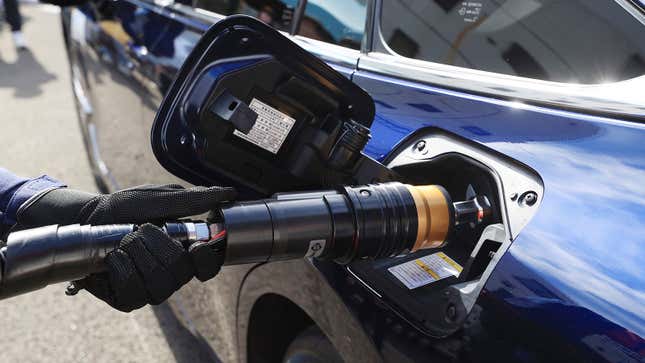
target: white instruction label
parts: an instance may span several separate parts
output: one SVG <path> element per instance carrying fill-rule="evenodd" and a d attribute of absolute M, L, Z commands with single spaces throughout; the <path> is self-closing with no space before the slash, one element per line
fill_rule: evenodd
<path fill-rule="evenodd" d="M 238 130 L 234 130 L 234 135 L 252 143 L 262 148 L 275 154 L 278 152 L 289 133 L 295 123 L 295 119 L 264 103 L 254 98 L 250 104 L 249 107 L 258 114 L 257 120 L 247 135 Z"/>
<path fill-rule="evenodd" d="M 459 264 L 442 252 L 439 252 L 397 265 L 387 269 L 391 273 L 409 289 L 414 289 L 442 279 L 448 277 L 453 276 L 458 277 L 463 269 Z"/>

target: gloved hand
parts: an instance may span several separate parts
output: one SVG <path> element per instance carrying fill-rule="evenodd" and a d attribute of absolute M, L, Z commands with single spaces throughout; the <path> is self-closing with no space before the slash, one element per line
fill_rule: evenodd
<path fill-rule="evenodd" d="M 149 185 L 119 191 L 112 194 L 99 195 L 63 188 L 44 193 L 29 201 L 17 211 L 17 228 L 21 229 L 52 224 L 88 224 L 133 223 L 160 222 L 204 213 L 218 207 L 219 202 L 233 200 L 236 192 L 231 188 L 213 187 L 197 187 L 186 189 L 178 185 L 157 186 Z M 117 249 L 106 256 L 107 271 L 75 282 L 76 287 L 84 288 L 116 309 L 127 312 L 148 304 L 160 304 L 195 275 L 195 267 L 191 256 L 178 241 L 173 240 L 159 228 L 151 224 L 144 224 L 135 231 L 125 236 Z"/>
<path fill-rule="evenodd" d="M 171 184 L 167 185 L 145 185 L 122 190 L 111 194 L 96 194 L 65 188 L 55 189 L 32 198 L 20 207 L 17 213 L 17 229 L 22 229 L 53 224 L 65 225 L 74 223 L 100 225 L 100 224 L 162 222 L 173 219 L 205 213 L 212 209 L 217 207 L 220 202 L 233 200 L 235 196 L 235 189 L 226 187 L 195 187 L 186 189 L 179 185 Z"/>

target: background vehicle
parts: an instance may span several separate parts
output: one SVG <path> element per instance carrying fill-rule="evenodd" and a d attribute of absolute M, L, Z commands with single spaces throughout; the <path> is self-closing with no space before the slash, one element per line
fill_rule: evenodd
<path fill-rule="evenodd" d="M 508 1 L 503 3 L 450 1 L 252 1 L 244 2 L 198 1 L 194 4 L 138 0 L 92 1 L 79 8 L 66 9 L 63 18 L 81 124 L 97 183 L 108 190 L 139 184 L 177 181 L 159 166 L 149 147 L 149 131 L 157 108 L 180 65 L 208 25 L 235 11 L 249 13 L 292 35 L 292 39 L 362 87 L 375 99 L 376 114 L 367 153 L 388 165 L 399 167 L 420 182 L 431 182 L 435 176 L 424 173 L 428 157 L 446 151 L 468 152 L 501 175 L 502 164 L 540 176 L 539 209 L 507 250 L 491 247 L 482 254 L 485 262 L 500 259 L 460 330 L 446 336 L 437 333 L 424 318 L 425 297 L 416 290 L 389 288 L 383 270 L 395 261 L 361 262 L 345 268 L 332 264 L 297 261 L 228 268 L 207 285 L 194 283 L 181 290 L 172 301 L 175 312 L 225 360 L 270 361 L 317 353 L 327 362 L 340 356 L 348 361 L 418 361 L 458 359 L 466 361 L 569 361 L 573 360 L 642 361 L 645 349 L 645 281 L 642 273 L 645 200 L 641 180 L 645 173 L 644 118 L 645 44 L 641 41 L 645 22 L 641 7 L 626 1 Z M 515 185 L 510 178 L 499 196 L 513 215 L 521 216 L 533 207 L 521 203 L 527 191 Z M 477 173 L 479 166 L 463 166 L 459 171 Z M 445 176 L 455 172 L 448 161 Z M 409 304 L 393 305 L 404 298 Z"/>

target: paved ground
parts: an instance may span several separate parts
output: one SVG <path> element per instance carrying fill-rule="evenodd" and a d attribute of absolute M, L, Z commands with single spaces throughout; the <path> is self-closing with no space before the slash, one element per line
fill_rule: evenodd
<path fill-rule="evenodd" d="M 0 146 L 0 165 L 23 175 L 34 176 L 45 173 L 65 181 L 72 187 L 87 190 L 95 190 L 87 160 L 82 150 L 82 142 L 78 129 L 70 85 L 67 59 L 64 51 L 57 8 L 43 5 L 24 5 L 22 9 L 26 18 L 25 33 L 32 52 L 14 52 L 7 25 L 3 25 L 0 34 Z M 63 295 L 64 285 L 56 285 L 32 294 L 0 301 L 0 362 L 114 362 L 118 361 L 139 362 L 193 362 L 206 360 L 206 354 L 198 348 L 196 342 L 174 319 L 168 307 L 145 308 L 130 314 L 124 314 L 113 310 L 84 292 L 72 298 Z"/>

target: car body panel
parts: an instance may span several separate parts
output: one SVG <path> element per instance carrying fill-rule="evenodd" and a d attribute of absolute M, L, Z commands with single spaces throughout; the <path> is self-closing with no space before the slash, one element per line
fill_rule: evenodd
<path fill-rule="evenodd" d="M 238 309 L 238 340 L 240 357 L 240 361 L 246 361 L 246 335 L 251 313 L 255 303 L 260 298 L 268 294 L 276 294 L 287 297 L 314 319 L 319 328 L 323 331 L 346 362 L 378 362 L 382 359 L 376 346 L 345 302 L 330 283 L 327 274 L 321 274 L 320 267 L 305 260 L 294 260 L 260 265 L 247 277 L 241 290 Z M 343 279 L 343 274 L 341 269 L 338 278 Z"/>
<path fill-rule="evenodd" d="M 366 152 L 376 159 L 388 161 L 401 151 L 399 146 L 427 127 L 437 127 L 484 145 L 530 166 L 543 178 L 545 193 L 539 212 L 515 240 L 494 271 L 463 330 L 445 339 L 429 338 L 390 309 L 368 285 L 349 270 L 336 264 L 310 261 L 279 262 L 265 265 L 228 267 L 206 285 L 193 281 L 172 297 L 173 309 L 191 331 L 205 339 L 224 361 L 243 361 L 246 356 L 246 330 L 253 303 L 264 293 L 278 293 L 299 304 L 322 329 L 345 358 L 353 360 L 370 357 L 392 361 L 460 360 L 465 361 L 558 361 L 575 360 L 602 361 L 643 361 L 645 354 L 645 278 L 642 274 L 645 199 L 642 183 L 645 167 L 645 129 L 642 123 L 542 107 L 438 87 L 376 73 L 361 67 L 361 53 L 352 50 L 328 51 L 335 47 L 297 36 L 292 39 L 329 62 L 331 66 L 353 80 L 374 98 L 377 112 Z M 82 64 L 85 70 L 74 75 L 83 82 L 92 113 L 80 122 L 95 172 L 113 189 L 146 183 L 163 183 L 179 181 L 158 165 L 150 148 L 149 133 L 156 110 L 183 60 L 214 17 L 191 13 L 182 5 L 164 6 L 140 0 L 119 0 L 107 3 L 91 3 L 64 12 L 69 37 L 72 67 Z"/>
<path fill-rule="evenodd" d="M 534 168 L 543 179 L 545 192 L 539 212 L 515 241 L 500 262 L 487 285 L 488 299 L 496 299 L 511 311 L 520 311 L 536 324 L 545 324 L 544 313 L 568 315 L 572 309 L 581 311 L 574 325 L 564 324 L 553 315 L 545 329 L 567 335 L 573 345 L 584 351 L 591 345 L 596 350 L 596 336 L 623 335 L 629 343 L 612 340 L 606 344 L 616 344 L 629 351 L 633 359 L 641 355 L 644 342 L 641 337 L 645 335 L 645 305 L 636 303 L 644 298 L 645 279 L 641 273 L 645 252 L 642 247 L 645 220 L 641 217 L 645 211 L 644 197 L 641 179 L 645 170 L 645 146 L 640 142 L 645 136 L 645 125 L 637 123 L 542 108 L 513 102 L 497 100 L 389 78 L 358 70 L 353 79 L 374 97 L 377 108 L 377 115 L 372 129 L 374 134 L 388 136 L 372 139 L 366 150 L 374 156 L 383 158 L 403 140 L 422 127 L 438 127 L 483 144 Z M 527 327 L 521 325 L 514 328 L 519 332 Z"/>

